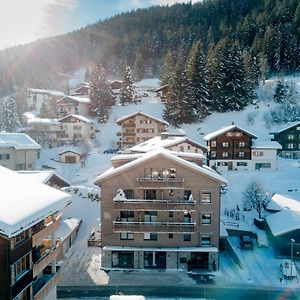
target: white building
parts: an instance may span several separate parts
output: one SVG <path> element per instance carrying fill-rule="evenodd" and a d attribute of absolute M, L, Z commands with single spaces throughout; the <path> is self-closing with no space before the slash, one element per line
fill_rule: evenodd
<path fill-rule="evenodd" d="M 36 169 L 36 164 L 41 146 L 37 143 L 25 133 L 0 133 L 0 165 L 8 168 L 12 170 L 32 170 Z"/>
<path fill-rule="evenodd" d="M 89 98 L 70 96 L 65 96 L 57 101 L 56 103 L 56 107 L 58 115 L 62 117 L 69 115 L 81 115 L 87 117 L 89 116 L 89 106 L 90 100 Z"/>
<path fill-rule="evenodd" d="M 93 139 L 95 136 L 95 126 L 96 124 L 91 120 L 87 118 L 80 115 L 69 115 L 59 120 L 63 132 L 59 137 L 60 140 L 64 142 L 68 142 L 70 143 L 77 144 L 86 140 Z"/>

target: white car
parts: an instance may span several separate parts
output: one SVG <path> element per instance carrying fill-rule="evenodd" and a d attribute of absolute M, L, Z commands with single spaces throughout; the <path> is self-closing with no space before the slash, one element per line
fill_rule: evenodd
<path fill-rule="evenodd" d="M 290 260 L 283 260 L 280 265 L 280 270 L 284 279 L 290 279 L 297 278 L 297 270 L 294 262 L 292 262 L 292 265 Z"/>

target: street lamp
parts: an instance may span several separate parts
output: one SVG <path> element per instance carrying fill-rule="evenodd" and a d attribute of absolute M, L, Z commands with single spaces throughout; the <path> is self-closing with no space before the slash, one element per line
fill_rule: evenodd
<path fill-rule="evenodd" d="M 295 240 L 293 239 L 289 240 L 291 241 L 291 282 L 292 280 L 292 272 L 293 264 L 292 266 L 293 260 L 293 243 L 295 243 Z"/>

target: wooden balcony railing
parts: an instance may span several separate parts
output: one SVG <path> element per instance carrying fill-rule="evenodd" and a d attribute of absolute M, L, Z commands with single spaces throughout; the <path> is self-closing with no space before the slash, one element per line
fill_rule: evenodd
<path fill-rule="evenodd" d="M 184 188 L 183 184 L 184 180 L 183 178 L 138 178 L 137 181 L 138 184 L 138 188 L 145 189 L 182 189 Z"/>
<path fill-rule="evenodd" d="M 113 223 L 113 231 L 116 233 L 126 232 L 139 233 L 155 232 L 162 233 L 195 233 L 196 222 L 185 223 L 173 222 L 130 222 L 114 220 Z"/>
<path fill-rule="evenodd" d="M 124 128 L 134 128 L 135 127 L 135 123 L 123 123 L 122 126 Z"/>
<path fill-rule="evenodd" d="M 43 244 L 43 239 L 47 238 L 50 235 L 59 227 L 61 219 L 61 213 L 57 218 L 48 224 L 44 226 L 41 230 L 37 232 L 32 235 L 32 243 L 33 247 Z"/>
<path fill-rule="evenodd" d="M 142 210 L 157 211 L 194 211 L 195 209 L 195 201 L 177 200 L 157 200 L 131 199 L 127 199 L 125 200 L 114 200 L 114 205 L 115 209 L 120 210 L 127 210 L 138 211 Z"/>

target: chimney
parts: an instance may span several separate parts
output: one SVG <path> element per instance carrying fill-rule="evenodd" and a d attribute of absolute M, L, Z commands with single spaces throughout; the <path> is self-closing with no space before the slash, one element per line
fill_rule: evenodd
<path fill-rule="evenodd" d="M 235 125 L 235 122 L 233 120 L 232 125 Z"/>

